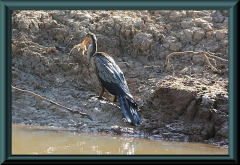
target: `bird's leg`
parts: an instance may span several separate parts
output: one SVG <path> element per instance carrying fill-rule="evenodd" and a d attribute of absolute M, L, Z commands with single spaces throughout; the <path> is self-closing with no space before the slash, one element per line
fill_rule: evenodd
<path fill-rule="evenodd" d="M 105 92 L 105 87 L 102 87 L 102 88 L 98 97 L 98 99 L 102 99 L 103 98 L 104 90 Z"/>
<path fill-rule="evenodd" d="M 117 98 L 116 94 L 115 96 L 114 94 L 113 101 L 114 102 L 116 102 Z"/>

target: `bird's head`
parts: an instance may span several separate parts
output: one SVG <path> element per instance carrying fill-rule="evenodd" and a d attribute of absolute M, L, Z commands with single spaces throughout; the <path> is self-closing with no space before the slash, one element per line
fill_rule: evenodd
<path fill-rule="evenodd" d="M 79 52 L 80 49 L 82 49 L 83 53 L 82 51 L 83 54 L 87 51 L 86 47 L 87 43 L 93 39 L 96 40 L 96 36 L 92 33 L 88 33 L 85 37 L 82 43 L 74 46 L 70 52 L 70 54 L 72 50 L 76 48 L 77 48 Z"/>
<path fill-rule="evenodd" d="M 83 43 L 82 41 L 82 46 L 83 44 L 86 48 L 87 43 L 91 40 L 92 36 L 89 34 L 88 33 L 85 37 Z"/>

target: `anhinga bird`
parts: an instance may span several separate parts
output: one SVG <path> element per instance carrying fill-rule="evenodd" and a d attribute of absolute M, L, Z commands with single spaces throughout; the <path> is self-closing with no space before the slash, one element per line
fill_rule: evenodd
<path fill-rule="evenodd" d="M 117 64 L 115 63 L 114 59 L 107 54 L 103 52 L 97 52 L 97 39 L 95 35 L 91 33 L 88 33 L 85 37 L 83 42 L 82 43 L 82 44 L 77 45 L 73 48 L 77 47 L 78 49 L 82 48 L 83 50 L 83 54 L 86 50 L 86 45 L 90 40 L 91 44 L 88 46 L 87 53 L 87 60 L 93 68 L 98 78 L 102 88 L 98 98 L 101 99 L 105 90 L 105 89 L 113 95 L 114 95 L 114 97 L 113 101 L 115 102 L 117 97 L 118 98 L 121 108 L 123 114 L 126 120 L 134 125 L 142 124 L 142 122 L 139 116 L 138 112 L 138 108 L 136 103 L 130 92 L 124 76 L 121 70 Z"/>

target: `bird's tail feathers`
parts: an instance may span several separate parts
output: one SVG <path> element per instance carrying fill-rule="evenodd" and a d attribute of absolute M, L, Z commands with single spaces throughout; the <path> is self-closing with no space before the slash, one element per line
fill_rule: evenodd
<path fill-rule="evenodd" d="M 119 98 L 120 105 L 122 110 L 122 112 L 127 121 L 133 124 L 134 125 L 142 124 L 142 122 L 140 118 L 138 113 L 138 109 L 135 103 L 132 103 L 130 99 L 129 101 L 125 96 L 120 95 Z"/>

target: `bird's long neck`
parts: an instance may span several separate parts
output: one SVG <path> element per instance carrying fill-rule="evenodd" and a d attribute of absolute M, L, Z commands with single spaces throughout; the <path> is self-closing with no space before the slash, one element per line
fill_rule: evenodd
<path fill-rule="evenodd" d="M 95 38 L 93 37 L 91 37 L 91 43 L 88 48 L 87 53 L 87 59 L 90 63 L 90 59 L 97 51 L 97 43 Z"/>

